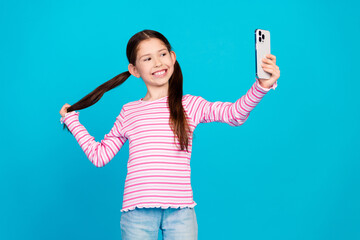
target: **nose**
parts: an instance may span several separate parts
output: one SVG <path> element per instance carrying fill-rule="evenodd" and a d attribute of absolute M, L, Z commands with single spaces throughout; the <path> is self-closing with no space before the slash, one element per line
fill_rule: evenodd
<path fill-rule="evenodd" d="M 154 61 L 155 63 L 155 67 L 158 67 L 162 65 L 162 64 L 159 58 L 156 57 Z"/>

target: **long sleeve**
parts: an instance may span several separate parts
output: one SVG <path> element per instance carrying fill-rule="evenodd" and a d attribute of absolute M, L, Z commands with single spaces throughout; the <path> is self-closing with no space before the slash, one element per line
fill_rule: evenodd
<path fill-rule="evenodd" d="M 123 127 L 124 117 L 124 110 L 122 109 L 119 115 L 116 119 L 115 123 L 113 127 L 109 133 L 105 135 L 104 139 L 100 142 L 96 142 L 94 137 L 91 136 L 83 125 L 79 121 L 79 112 L 72 111 L 68 113 L 60 119 L 61 124 L 65 123 L 77 141 L 89 160 L 97 167 L 102 167 L 106 165 L 117 153 L 121 148 L 127 140 L 122 131 Z"/>
<path fill-rule="evenodd" d="M 270 89 L 275 89 L 277 86 L 277 82 L 270 88 L 265 88 L 260 85 L 258 80 L 256 79 L 255 83 L 252 86 L 247 92 L 247 93 L 240 98 L 234 103 L 228 102 L 222 102 L 218 101 L 214 102 L 210 102 L 199 96 L 195 97 L 190 102 L 188 107 L 190 115 L 194 121 L 196 125 L 200 123 L 219 122 L 227 123 L 232 126 L 239 126 L 243 124 L 247 119 L 250 113 L 261 100 Z"/>

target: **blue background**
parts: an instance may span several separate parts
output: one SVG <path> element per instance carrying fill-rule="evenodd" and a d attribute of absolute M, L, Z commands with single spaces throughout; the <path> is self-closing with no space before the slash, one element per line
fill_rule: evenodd
<path fill-rule="evenodd" d="M 88 160 L 73 136 L 61 128 L 59 110 L 66 103 L 73 104 L 101 84 L 127 69 L 126 44 L 132 35 L 144 29 L 152 29 L 163 33 L 173 46 L 184 75 L 184 94 L 200 95 L 209 101 L 235 101 L 247 92 L 255 80 L 254 32 L 257 27 L 271 31 L 271 47 L 281 71 L 277 90 L 271 90 L 251 113 L 247 122 L 238 128 L 222 123 L 200 124 L 195 132 L 192 160 L 192 183 L 199 227 L 199 239 L 308 239 L 360 239 L 360 208 L 359 93 L 359 41 L 360 33 L 359 2 L 297 1 L 67 1 L 0 1 L 1 36 L 0 40 L 1 102 L 0 239 L 120 239 L 120 213 L 128 153 L 128 142 L 109 164 L 103 168 L 97 168 Z M 97 104 L 80 112 L 80 121 L 98 142 L 109 132 L 123 104 L 145 97 L 146 88 L 142 80 L 131 76 L 123 85 L 107 93 Z"/>

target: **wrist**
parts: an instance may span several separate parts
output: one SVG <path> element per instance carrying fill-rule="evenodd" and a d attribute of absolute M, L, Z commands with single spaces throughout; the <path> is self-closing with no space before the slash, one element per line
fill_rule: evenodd
<path fill-rule="evenodd" d="M 65 123 L 68 118 L 74 115 L 77 115 L 78 117 L 79 113 L 80 112 L 73 111 L 69 112 L 68 112 L 64 115 L 65 116 L 60 118 L 60 122 L 61 124 Z"/>
<path fill-rule="evenodd" d="M 273 85 L 270 85 L 266 83 L 262 82 L 264 81 L 259 80 L 259 83 L 261 87 L 265 88 L 269 88 Z"/>

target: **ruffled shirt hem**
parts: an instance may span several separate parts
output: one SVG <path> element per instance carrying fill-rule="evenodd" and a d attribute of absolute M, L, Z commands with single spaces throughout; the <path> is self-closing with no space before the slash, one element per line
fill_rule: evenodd
<path fill-rule="evenodd" d="M 259 79 L 255 77 L 257 86 L 261 89 L 265 91 L 266 92 L 267 92 L 272 89 L 275 90 L 277 86 L 277 81 L 269 88 L 265 88 L 260 85 Z"/>
<path fill-rule="evenodd" d="M 159 208 L 163 209 L 174 208 L 186 208 L 186 207 L 190 208 L 194 208 L 197 204 L 195 201 L 193 204 L 187 205 L 167 205 L 149 204 L 141 204 L 127 208 L 124 208 L 119 211 L 122 212 L 127 212 L 136 208 Z"/>

